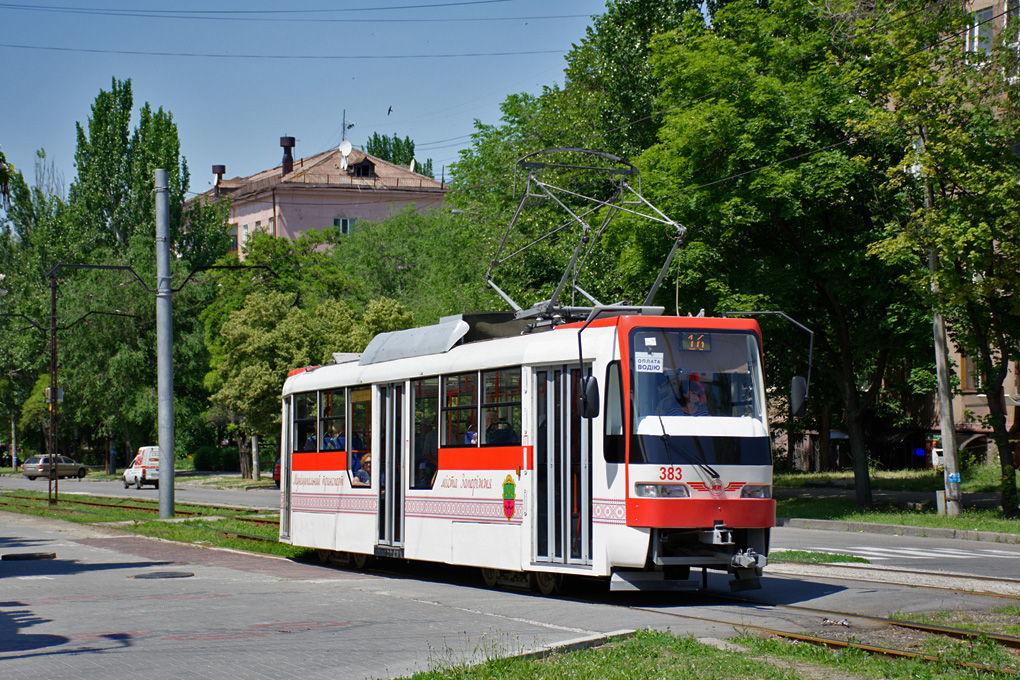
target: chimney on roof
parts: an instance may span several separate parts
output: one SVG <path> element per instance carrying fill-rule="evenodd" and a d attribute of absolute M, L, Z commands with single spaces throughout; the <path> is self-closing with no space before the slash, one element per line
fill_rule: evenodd
<path fill-rule="evenodd" d="M 280 138 L 280 144 L 284 149 L 284 153 L 282 163 L 282 175 L 290 174 L 293 170 L 293 158 L 291 150 L 295 145 L 295 138 L 293 137 L 284 136 Z"/>
<path fill-rule="evenodd" d="M 216 176 L 215 195 L 218 196 L 220 192 L 219 191 L 219 186 L 222 180 L 222 177 L 225 173 L 225 165 L 212 165 L 212 171 Z"/>

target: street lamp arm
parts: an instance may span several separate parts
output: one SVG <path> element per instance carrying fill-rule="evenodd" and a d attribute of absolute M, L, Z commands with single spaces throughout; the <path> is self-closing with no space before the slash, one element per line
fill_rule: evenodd
<path fill-rule="evenodd" d="M 67 330 L 75 326 L 90 316 L 95 315 L 102 315 L 137 318 L 142 318 L 137 315 L 120 312 L 107 312 L 94 310 L 87 313 L 68 325 L 60 326 L 56 327 L 56 330 Z"/>
<path fill-rule="evenodd" d="M 20 313 L 0 313 L 0 317 L 16 317 L 21 318 L 25 320 L 33 327 L 39 330 L 45 331 L 49 329 L 45 326 L 38 324 L 25 315 Z M 18 329 L 19 331 L 28 329 Z"/>
<path fill-rule="evenodd" d="M 235 270 L 258 269 L 265 269 L 274 279 L 279 278 L 277 273 L 271 268 L 265 265 L 208 265 L 195 268 L 179 286 L 170 290 L 173 292 L 179 292 L 198 272 L 208 270 Z"/>
<path fill-rule="evenodd" d="M 61 269 L 88 269 L 115 270 L 126 271 L 130 273 L 147 292 L 156 293 L 157 290 L 149 288 L 135 271 L 130 266 L 122 265 L 86 265 L 58 264 L 47 273 L 47 278 L 51 278 L 55 276 L 56 272 Z"/>

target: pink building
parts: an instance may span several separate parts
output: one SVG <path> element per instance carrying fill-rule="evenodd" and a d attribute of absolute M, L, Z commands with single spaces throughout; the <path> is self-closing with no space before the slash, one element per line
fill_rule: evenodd
<path fill-rule="evenodd" d="M 281 166 L 246 177 L 223 180 L 225 166 L 212 166 L 217 178 L 216 186 L 193 200 L 216 201 L 225 196 L 230 198 L 229 222 L 234 230 L 236 248 L 241 247 L 250 235 L 258 231 L 285 238 L 294 238 L 304 232 L 336 225 L 346 234 L 363 221 L 378 221 L 410 205 L 423 209 L 439 207 L 448 189 L 442 182 L 372 156 L 345 143 L 339 148 L 294 161 L 292 153 L 295 143 L 293 137 L 281 137 L 280 144 L 285 149 Z"/>

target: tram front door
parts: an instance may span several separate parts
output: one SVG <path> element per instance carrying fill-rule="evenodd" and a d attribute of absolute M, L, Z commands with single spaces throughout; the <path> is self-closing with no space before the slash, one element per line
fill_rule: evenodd
<path fill-rule="evenodd" d="M 533 559 L 537 563 L 572 564 L 582 565 L 591 564 L 592 517 L 591 512 L 592 484 L 591 455 L 592 445 L 591 420 L 581 418 L 577 408 L 577 396 L 582 372 L 575 366 L 544 367 L 535 371 L 535 401 L 534 410 L 537 424 L 535 445 L 536 511 L 533 535 Z M 585 373 L 590 374 L 590 366 L 585 366 Z"/>
<path fill-rule="evenodd" d="M 378 389 L 379 404 L 377 428 L 380 439 L 379 461 L 377 467 L 379 476 L 378 517 L 378 530 L 375 554 L 384 556 L 403 557 L 403 545 L 404 505 L 402 493 L 403 468 L 401 464 L 405 439 L 404 417 L 405 391 L 403 383 L 381 385 Z"/>

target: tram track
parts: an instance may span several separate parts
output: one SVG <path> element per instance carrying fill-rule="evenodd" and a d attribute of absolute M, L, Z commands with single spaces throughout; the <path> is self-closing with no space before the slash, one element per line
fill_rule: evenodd
<path fill-rule="evenodd" d="M 765 612 L 744 609 L 739 612 L 740 620 L 722 617 L 664 611 L 659 608 L 625 605 L 627 609 L 675 618 L 728 626 L 740 631 L 838 650 L 850 649 L 897 659 L 942 663 L 983 672 L 1017 675 L 1018 671 L 975 662 L 950 660 L 930 653 L 866 642 L 867 638 L 883 640 L 896 636 L 892 629 L 904 630 L 929 636 L 947 638 L 966 643 L 985 641 L 1012 650 L 1020 650 L 1020 637 L 874 616 L 791 605 L 784 605 L 707 593 L 709 598 L 732 603 L 747 604 L 805 616 L 822 617 L 815 625 L 830 625 L 854 632 L 848 639 L 809 633 L 813 626 L 804 624 L 801 631 L 777 628 L 773 625 L 764 625 L 745 620 L 750 616 L 766 617 Z M 857 620 L 886 628 L 877 635 L 874 627 L 869 631 L 863 626 L 856 626 L 851 622 Z"/>
<path fill-rule="evenodd" d="M 155 504 L 149 505 L 115 502 L 103 502 L 99 500 L 86 500 L 76 497 L 69 497 L 65 495 L 60 498 L 60 504 L 74 504 L 95 507 L 113 509 L 135 510 L 155 513 L 159 513 L 160 507 Z M 12 502 L 8 499 L 39 501 L 38 497 L 8 492 L 4 492 L 0 499 L 0 506 L 5 504 L 28 508 L 37 507 L 29 503 Z M 270 511 L 253 508 L 245 511 L 254 514 L 248 517 L 240 516 L 233 518 L 255 523 L 272 524 L 278 524 L 280 520 L 276 517 L 260 517 L 257 513 Z M 192 510 L 183 509 L 178 505 L 174 511 L 175 515 L 181 515 L 193 517 L 200 517 L 209 514 Z M 204 508 L 215 510 L 228 510 L 234 512 L 240 511 L 236 507 L 216 505 L 200 504 Z M 91 497 L 99 499 L 104 497 Z"/>
<path fill-rule="evenodd" d="M 917 570 L 852 563 L 828 563 L 778 562 L 768 565 L 768 574 L 773 577 L 800 577 L 807 576 L 868 583 L 907 585 L 948 592 L 985 595 L 1020 601 L 1020 580 L 993 576 L 976 575 L 951 572 L 932 572 L 924 574 L 920 583 Z M 978 586 L 984 584 L 984 588 L 963 589 L 951 583 L 966 581 Z"/>

